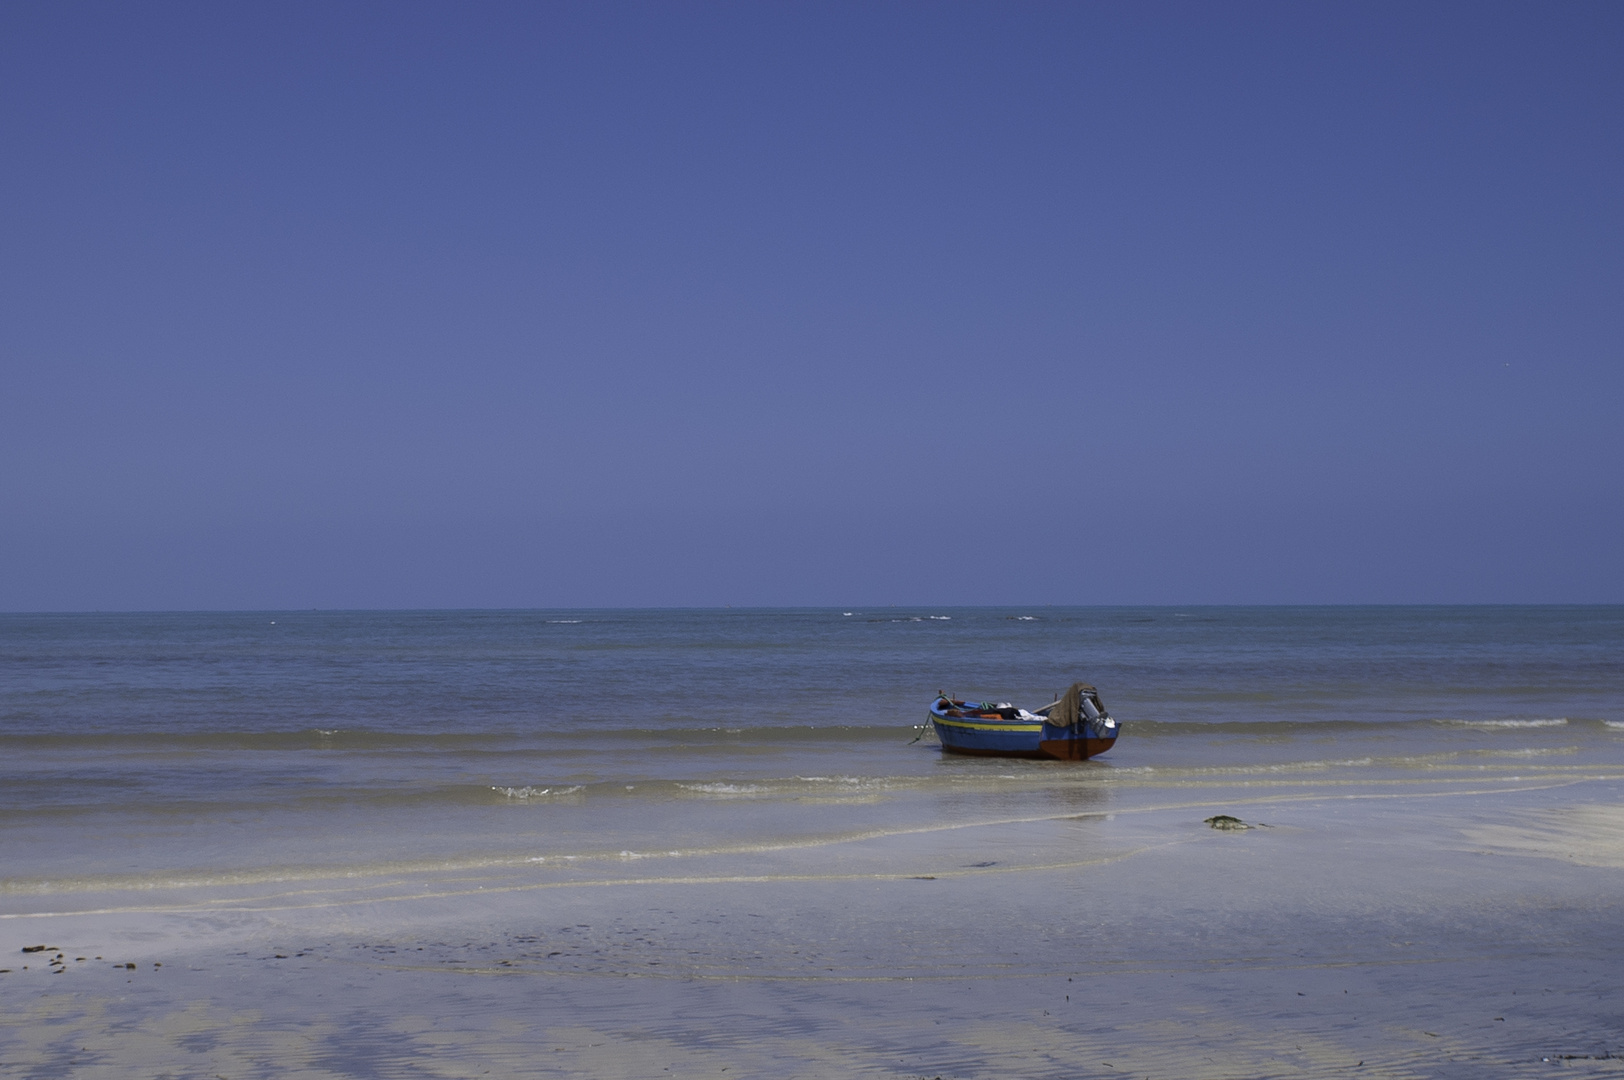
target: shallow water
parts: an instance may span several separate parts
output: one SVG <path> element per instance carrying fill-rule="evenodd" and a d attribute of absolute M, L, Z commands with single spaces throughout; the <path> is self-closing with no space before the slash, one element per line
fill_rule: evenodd
<path fill-rule="evenodd" d="M 112 1075 L 130 1063 L 179 1075 L 644 1075 L 1243 1076 L 1519 1076 L 1536 1067 L 1614 1076 L 1624 1047 L 1624 934 L 1624 608 L 1474 608 L 272 614 L 0 617 L 0 967 L 0 1075 Z M 1074 677 L 1095 681 L 1125 732 L 1109 754 L 1081 765 L 948 757 L 916 729 L 936 689 L 1036 706 Z M 1220 834 L 1202 822 L 1220 812 L 1260 827 Z M 63 964 L 17 950 L 32 943 L 62 946 Z"/>

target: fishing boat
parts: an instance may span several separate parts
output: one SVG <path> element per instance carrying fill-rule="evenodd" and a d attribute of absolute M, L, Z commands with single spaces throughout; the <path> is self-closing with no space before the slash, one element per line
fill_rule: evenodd
<path fill-rule="evenodd" d="M 1032 712 L 1005 702 L 965 702 L 942 693 L 930 709 L 930 719 L 944 752 L 975 755 L 1083 761 L 1111 749 L 1120 728 L 1101 703 L 1095 686 L 1077 682 L 1050 704 Z"/>

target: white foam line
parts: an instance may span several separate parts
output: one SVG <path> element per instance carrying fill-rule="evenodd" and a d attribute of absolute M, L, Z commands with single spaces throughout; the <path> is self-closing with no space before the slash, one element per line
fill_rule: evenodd
<path fill-rule="evenodd" d="M 645 857 L 716 857 L 767 854 L 958 830 L 1101 817 L 1111 811 L 1101 811 L 1080 814 L 1046 815 L 921 826 L 904 829 L 877 829 L 838 836 L 720 848 L 632 853 L 625 851 L 559 857 L 574 861 L 593 860 L 624 860 L 630 853 Z M 269 877 L 254 876 L 252 880 L 189 880 L 121 885 L 92 885 L 72 890 L 81 892 L 137 890 L 146 891 L 182 888 L 218 888 L 264 884 L 285 881 L 312 881 L 368 878 L 374 876 L 363 870 L 310 868 Z M 379 867 L 376 874 L 445 873 L 507 868 L 522 868 L 531 864 L 531 857 L 516 856 L 509 858 L 446 863 L 393 864 Z M 0 914 L 0 919 L 19 917 L 15 914 Z"/>
<path fill-rule="evenodd" d="M 1102 817 L 1110 811 L 1100 811 L 1080 814 L 1049 815 L 944 824 L 892 830 L 879 829 L 839 836 L 721 848 L 641 853 L 624 851 L 560 857 L 572 859 L 622 860 L 631 855 L 639 857 L 715 857 L 768 854 L 907 836 L 967 829 Z M 436 864 L 414 864 L 403 869 L 398 865 L 387 868 L 387 873 L 442 873 L 526 866 L 531 860 L 527 856 L 502 859 Z M 350 869 L 312 870 L 256 879 L 253 884 L 285 881 L 337 879 L 367 877 L 366 872 Z M 98 886 L 78 891 L 107 891 L 136 888 L 145 891 L 173 888 L 226 887 L 251 883 L 243 881 L 187 881 L 120 886 Z M 0 914 L 0 919 L 17 916 Z"/>
<path fill-rule="evenodd" d="M 772 875 L 733 875 L 658 877 L 529 883 L 520 885 L 498 886 L 304 904 L 222 908 L 211 906 L 153 907 L 127 907 L 74 911 L 0 914 L 0 919 L 55 918 L 125 914 L 191 914 L 228 912 L 250 914 L 356 906 L 360 904 L 392 903 L 556 889 L 675 885 L 753 884 L 864 881 L 894 881 L 949 878 L 998 873 L 1023 873 L 1106 865 L 1149 851 L 1189 843 L 1186 838 L 1091 859 L 1025 866 L 945 870 L 926 875 L 903 873 Z"/>

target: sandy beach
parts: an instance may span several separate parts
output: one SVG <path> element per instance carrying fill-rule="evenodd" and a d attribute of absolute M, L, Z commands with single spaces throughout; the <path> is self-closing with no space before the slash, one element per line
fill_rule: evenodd
<path fill-rule="evenodd" d="M 426 873 L 6 898 L 0 1072 L 7 1076 L 420 1076 L 1371 1077 L 1617 1076 L 1624 1072 L 1624 934 L 1623 862 L 1624 768 L 1575 762 L 1501 762 L 1448 778 L 1328 785 L 1320 774 L 1237 784 L 1144 781 L 1112 791 L 1091 808 L 752 850 L 637 855 Z M 1202 822 L 1222 812 L 1257 826 L 1220 833 Z"/>

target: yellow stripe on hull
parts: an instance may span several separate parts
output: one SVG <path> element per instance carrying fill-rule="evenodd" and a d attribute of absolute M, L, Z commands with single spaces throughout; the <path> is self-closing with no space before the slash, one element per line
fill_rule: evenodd
<path fill-rule="evenodd" d="M 1043 724 L 979 723 L 943 718 L 939 716 L 931 717 L 936 723 L 956 727 L 984 730 L 991 730 L 1013 732 L 1041 732 Z"/>

